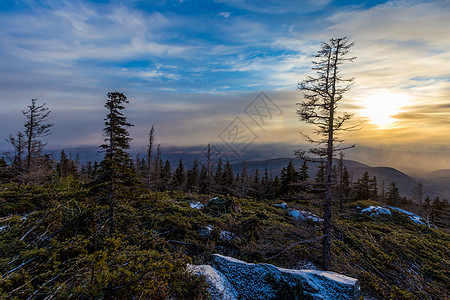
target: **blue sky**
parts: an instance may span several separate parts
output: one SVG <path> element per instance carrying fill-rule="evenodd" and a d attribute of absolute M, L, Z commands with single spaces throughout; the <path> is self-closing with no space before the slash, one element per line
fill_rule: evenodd
<path fill-rule="evenodd" d="M 343 72 L 357 80 L 341 107 L 355 114 L 355 122 L 363 122 L 362 130 L 345 137 L 363 148 L 379 148 L 432 153 L 434 158 L 439 157 L 439 165 L 450 167 L 450 159 L 446 159 L 450 137 L 447 133 L 450 122 L 450 17 L 450 1 L 257 1 L 235 0 L 211 1 L 30 1 L 0 0 L 0 103 L 2 107 L 0 114 L 1 137 L 21 129 L 24 120 L 20 112 L 34 97 L 46 103 L 53 112 L 54 131 L 49 140 L 49 147 L 69 147 L 101 144 L 104 113 L 103 105 L 108 91 L 123 91 L 130 99 L 126 115 L 135 126 L 131 131 L 134 147 L 145 146 L 149 126 L 156 124 L 158 143 L 178 146 L 203 144 L 217 140 L 222 130 L 238 116 L 246 123 L 244 108 L 261 92 L 266 92 L 283 113 L 266 128 L 255 128 L 258 139 L 255 143 L 284 143 L 294 145 L 303 143 L 299 134 L 302 127 L 295 114 L 295 103 L 301 100 L 301 94 L 296 89 L 297 83 L 310 73 L 312 56 L 324 41 L 336 36 L 347 36 L 356 43 L 351 53 L 359 58 L 353 63 L 343 67 Z M 373 115 L 376 111 L 384 115 L 385 124 L 377 124 Z M 7 143 L 1 142 L 0 149 L 8 148 Z M 392 108 L 389 114 L 384 110 L 388 106 Z"/>

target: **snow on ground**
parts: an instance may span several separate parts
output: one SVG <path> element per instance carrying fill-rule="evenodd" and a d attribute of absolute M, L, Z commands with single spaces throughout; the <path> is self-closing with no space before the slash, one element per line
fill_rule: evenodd
<path fill-rule="evenodd" d="M 370 207 L 361 210 L 361 213 L 368 214 L 370 214 L 371 217 L 373 217 L 377 215 L 381 215 L 383 214 L 387 215 L 391 215 L 391 211 L 388 208 L 379 206 L 368 206 Z"/>
<path fill-rule="evenodd" d="M 304 211 L 301 211 L 293 209 L 290 209 L 286 212 L 295 219 L 299 221 L 303 221 L 308 220 L 315 222 L 323 222 L 323 219 L 312 213 Z"/>
<path fill-rule="evenodd" d="M 288 209 L 288 207 L 287 203 L 280 203 L 278 204 L 274 204 L 274 206 L 281 208 L 284 210 L 286 210 L 289 215 L 298 221 L 302 221 L 309 220 L 315 222 L 323 222 L 323 219 L 312 213 L 304 211 L 300 211 L 295 209 Z"/>
<path fill-rule="evenodd" d="M 277 204 L 274 204 L 274 206 L 282 208 L 282 209 L 286 209 L 287 207 L 287 203 L 281 203 Z"/>
<path fill-rule="evenodd" d="M 203 209 L 204 207 L 205 206 L 201 203 L 197 201 L 198 202 L 190 202 L 190 207 L 194 209 Z"/>
<path fill-rule="evenodd" d="M 405 214 L 409 216 L 410 219 L 415 223 L 423 225 L 426 225 L 426 219 L 422 218 L 422 217 L 408 211 L 401 209 L 397 207 L 389 206 L 388 208 L 392 209 Z"/>
<path fill-rule="evenodd" d="M 422 225 L 426 225 L 430 223 L 429 221 L 422 217 L 411 212 L 392 206 L 370 206 L 366 208 L 361 210 L 361 213 L 370 214 L 371 217 L 375 217 L 375 216 L 384 214 L 387 215 L 391 215 L 391 210 L 394 210 L 407 215 L 414 223 Z"/>

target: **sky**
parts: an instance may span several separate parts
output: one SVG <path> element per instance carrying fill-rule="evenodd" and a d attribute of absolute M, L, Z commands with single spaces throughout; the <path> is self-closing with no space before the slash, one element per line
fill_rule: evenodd
<path fill-rule="evenodd" d="M 356 61 L 341 66 L 342 75 L 356 78 L 352 89 L 345 94 L 339 109 L 354 114 L 352 122 L 360 125 L 360 130 L 343 135 L 348 144 L 356 144 L 345 156 L 375 166 L 387 165 L 406 170 L 427 170 L 450 168 L 450 25 L 450 1 L 342 1 L 320 0 L 286 1 L 219 0 L 215 1 L 136 1 L 64 1 L 0 0 L 0 149 L 10 149 L 3 139 L 23 128 L 24 117 L 21 113 L 34 97 L 52 110 L 52 135 L 48 137 L 48 148 L 52 149 L 99 145 L 103 142 L 102 131 L 104 124 L 106 94 L 111 91 L 123 92 L 129 99 L 125 114 L 134 127 L 130 129 L 133 149 L 144 149 L 148 139 L 147 132 L 155 124 L 157 142 L 164 147 L 205 145 L 210 142 L 241 156 L 253 149 L 272 151 L 274 157 L 291 153 L 297 147 L 309 147 L 299 132 L 311 130 L 296 116 L 296 103 L 302 101 L 302 94 L 297 88 L 297 84 L 313 73 L 311 60 L 322 43 L 333 37 L 347 37 L 356 44 L 350 50 Z M 248 133 L 238 146 L 230 142 L 230 132 L 240 128 Z"/>

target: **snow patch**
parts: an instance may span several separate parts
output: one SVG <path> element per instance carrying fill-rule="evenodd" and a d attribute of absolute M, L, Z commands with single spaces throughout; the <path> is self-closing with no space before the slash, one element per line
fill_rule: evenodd
<path fill-rule="evenodd" d="M 288 207 L 287 203 L 280 203 L 278 204 L 274 204 L 275 207 L 279 207 L 283 209 L 287 209 L 287 205 Z"/>
<path fill-rule="evenodd" d="M 323 222 L 323 219 L 312 213 L 304 211 L 301 211 L 293 209 L 290 209 L 286 212 L 295 219 L 299 221 L 303 221 L 308 220 L 315 222 Z"/>
<path fill-rule="evenodd" d="M 366 208 L 361 210 L 361 213 L 368 214 L 370 214 L 371 217 L 373 217 L 377 215 L 383 215 L 381 214 L 391 215 L 391 211 L 388 208 L 379 206 L 370 206 Z"/>
<path fill-rule="evenodd" d="M 435 228 L 435 226 L 428 220 L 418 215 L 408 211 L 401 209 L 397 207 L 389 206 L 371 206 L 369 207 L 361 210 L 361 213 L 370 213 L 370 217 L 374 217 L 378 215 L 383 214 L 391 215 L 391 210 L 394 210 L 407 215 L 414 223 L 422 225 L 427 225 L 431 226 Z"/>
<path fill-rule="evenodd" d="M 414 223 L 423 225 L 427 225 L 426 221 L 427 220 L 415 214 L 405 210 L 401 209 L 397 207 L 395 207 L 389 206 L 389 208 L 405 214 L 408 215 L 408 216 Z"/>
<path fill-rule="evenodd" d="M 197 201 L 198 202 L 190 202 L 190 207 L 193 209 L 203 209 L 204 207 L 205 206 L 201 203 Z"/>

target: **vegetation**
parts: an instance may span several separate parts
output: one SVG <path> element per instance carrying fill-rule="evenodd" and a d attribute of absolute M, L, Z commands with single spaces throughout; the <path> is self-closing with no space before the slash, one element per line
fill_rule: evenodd
<path fill-rule="evenodd" d="M 284 201 L 290 209 L 303 210 L 318 214 L 322 203 L 325 165 L 320 168 L 315 178 L 309 178 L 306 162 L 298 171 L 291 162 L 284 168 L 279 176 L 272 177 L 267 170 L 262 175 L 250 172 L 246 166 L 237 175 L 228 162 L 215 161 L 209 156 L 206 165 L 196 162 L 187 169 L 181 159 L 173 171 L 169 162 L 163 162 L 159 145 L 155 156 L 149 151 L 146 158 L 132 160 L 127 151 L 130 139 L 126 129 L 129 125 L 123 115 L 126 98 L 122 93 L 109 93 L 106 106 L 108 113 L 105 122 L 105 157 L 102 162 L 88 162 L 82 165 L 62 151 L 58 161 L 42 152 L 38 158 L 44 171 L 17 167 L 17 159 L 10 162 L 0 159 L 0 298 L 15 299 L 89 298 L 102 299 L 209 299 L 204 279 L 186 272 L 186 263 L 207 264 L 212 253 L 219 253 L 252 262 L 264 262 L 290 268 L 300 268 L 313 265 L 323 267 L 322 250 L 318 242 L 322 236 L 320 222 L 295 220 L 288 210 L 273 205 Z M 382 299 L 445 299 L 448 295 L 447 285 L 450 280 L 450 235 L 445 230 L 449 207 L 446 200 L 426 199 L 421 207 L 398 195 L 395 185 L 391 185 L 385 202 L 380 198 L 376 189 L 376 179 L 366 175 L 352 183 L 345 167 L 332 171 L 333 189 L 342 190 L 342 198 L 333 198 L 331 208 L 335 217 L 330 224 L 331 250 L 331 269 L 360 279 L 363 294 Z M 369 216 L 360 213 L 361 208 L 385 204 L 395 205 L 429 216 L 440 228 L 416 224 L 404 214 L 393 211 L 391 216 Z M 153 145 L 155 140 L 150 133 L 149 142 Z M 30 182 L 25 178 L 40 178 Z M 339 211 L 341 199 L 343 210 Z"/>

